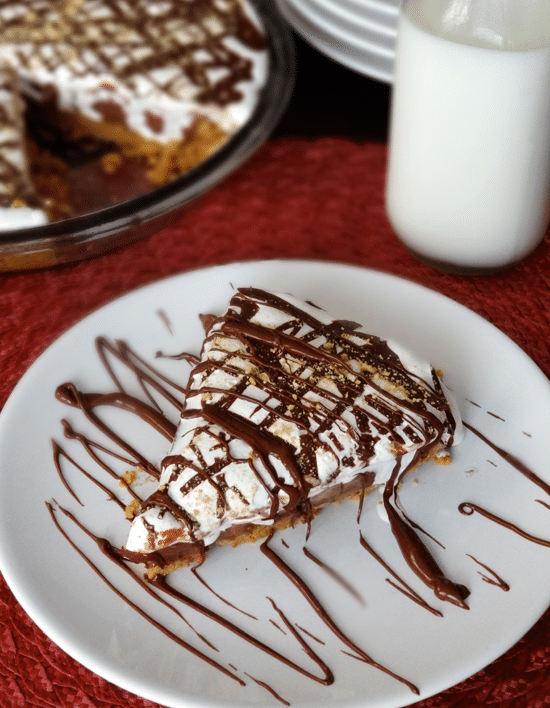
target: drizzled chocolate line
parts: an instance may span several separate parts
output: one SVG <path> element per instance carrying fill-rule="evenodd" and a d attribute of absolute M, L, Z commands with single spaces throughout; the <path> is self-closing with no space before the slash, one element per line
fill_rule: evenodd
<path fill-rule="evenodd" d="M 75 500 L 82 506 L 84 505 L 67 481 L 61 465 L 61 458 L 64 457 L 89 479 L 95 482 L 95 478 L 91 475 L 63 450 L 55 440 L 52 440 L 53 458 L 57 472 L 64 486 Z"/>
<path fill-rule="evenodd" d="M 156 312 L 159 317 L 170 334 L 173 334 L 173 330 L 171 321 L 164 309 L 158 309 Z"/>
<path fill-rule="evenodd" d="M 445 546 L 437 539 L 423 528 L 416 522 L 411 519 L 403 510 L 401 505 L 398 500 L 397 496 L 394 497 L 394 502 L 405 520 L 410 526 L 421 533 L 445 550 Z"/>
<path fill-rule="evenodd" d="M 72 547 L 87 564 L 107 585 L 115 594 L 157 629 L 180 646 L 239 683 L 245 685 L 241 679 L 233 674 L 220 664 L 198 650 L 175 634 L 164 625 L 147 614 L 140 606 L 133 602 L 112 583 L 106 577 L 84 552 L 78 547 L 59 523 L 52 504 L 46 503 L 50 515 L 56 527 Z M 94 535 L 84 526 L 67 510 L 60 507 L 58 508 L 85 533 L 96 542 L 101 551 L 138 583 L 147 590 L 145 583 L 132 572 L 118 557 L 116 551 L 107 540 Z M 148 591 L 150 595 L 172 610 L 182 619 L 186 621 L 178 611 L 153 593 Z M 213 648 L 211 644 L 207 643 Z"/>
<path fill-rule="evenodd" d="M 463 425 L 500 456 L 504 460 L 518 471 L 534 484 L 538 486 L 550 496 L 550 485 L 545 482 L 522 462 L 512 455 L 492 442 L 474 427 L 463 420 Z"/>
<path fill-rule="evenodd" d="M 103 491 L 110 499 L 118 504 L 123 510 L 126 506 L 108 487 L 103 484 L 95 477 L 89 473 L 71 457 L 67 453 L 55 440 L 52 440 L 53 458 L 57 472 L 65 487 L 74 499 L 82 506 L 84 505 L 67 481 L 61 465 L 61 458 L 64 458 L 83 474 L 89 480 Z M 135 497 L 135 493 L 128 486 L 128 489 Z"/>
<path fill-rule="evenodd" d="M 296 627 L 303 633 L 318 643 L 322 645 L 326 644 L 324 641 L 317 637 L 313 635 L 313 634 L 303 627 L 296 623 Z"/>
<path fill-rule="evenodd" d="M 502 526 L 529 541 L 542 546 L 550 547 L 550 540 L 539 538 L 532 535 L 510 522 L 478 505 L 470 502 L 464 502 L 458 506 L 459 512 L 464 515 L 470 516 L 476 513 Z"/>
<path fill-rule="evenodd" d="M 550 485 L 543 480 L 532 470 L 510 453 L 498 446 L 487 438 L 479 431 L 467 422 L 463 421 L 464 426 L 495 452 L 504 460 L 534 484 L 550 495 Z M 461 514 L 470 516 L 477 513 L 519 535 L 527 540 L 539 545 L 550 547 L 550 541 L 536 537 L 528 533 L 519 527 L 476 504 L 469 502 L 464 502 L 457 507 Z M 548 504 L 539 500 L 534 501 L 550 508 Z"/>
<path fill-rule="evenodd" d="M 150 393 L 148 387 L 152 388 L 180 412 L 183 402 L 174 395 L 170 393 L 169 388 L 173 388 L 177 391 L 184 394 L 187 389 L 178 385 L 149 364 L 135 352 L 123 340 L 117 340 L 113 343 L 104 337 L 98 337 L 95 342 L 96 350 L 104 367 L 119 391 L 125 394 L 125 390 L 109 361 L 108 354 L 112 355 L 127 367 L 136 377 L 142 390 L 151 404 L 157 411 L 162 412 L 160 407 Z M 168 384 L 168 388 L 162 384 Z"/>
<path fill-rule="evenodd" d="M 465 601 L 469 594 L 469 590 L 463 586 L 454 583 L 446 577 L 422 541 L 410 526 L 404 522 L 392 500 L 396 493 L 396 485 L 400 475 L 401 460 L 397 459 L 391 476 L 383 491 L 383 503 L 394 535 L 404 558 L 412 570 L 427 586 L 431 588 L 438 599 L 449 602 L 463 609 L 469 609 Z M 408 469 L 416 465 L 414 458 Z"/>
<path fill-rule="evenodd" d="M 176 427 L 154 408 L 134 397 L 120 392 L 107 394 L 95 393 L 84 393 L 78 390 L 74 384 L 67 383 L 58 387 L 56 391 L 56 398 L 63 403 L 81 410 L 87 419 L 109 438 L 129 454 L 151 475 L 158 478 L 160 472 L 152 464 L 100 419 L 94 412 L 95 408 L 103 405 L 116 407 L 134 413 L 152 426 L 168 440 L 172 440 L 176 431 Z"/>
<path fill-rule="evenodd" d="M 324 676 L 318 677 L 238 627 L 223 617 L 172 587 L 164 576 L 158 576 L 145 582 L 131 571 L 124 561 L 124 553 L 112 546 L 108 540 L 95 535 L 79 522 L 73 514 L 62 507 L 57 508 L 97 544 L 102 553 L 123 570 L 153 598 L 176 613 L 194 632 L 204 642 L 217 651 L 213 645 L 193 628 L 181 613 L 151 590 L 151 586 L 200 613 L 274 658 L 307 677 L 324 685 L 331 685 L 334 680 L 333 674 L 326 664 L 303 639 L 293 627 L 284 614 L 269 597 L 271 604 L 291 633 L 300 644 L 306 653 L 321 669 Z M 53 521 L 58 529 L 70 544 L 87 563 L 106 583 L 116 594 L 158 629 L 178 644 L 209 664 L 245 686 L 243 681 L 229 672 L 222 666 L 180 638 L 163 625 L 152 618 L 141 608 L 131 601 L 112 584 L 78 546 L 72 540 L 58 522 L 52 504 L 46 503 Z"/>
<path fill-rule="evenodd" d="M 348 379 L 345 383 L 339 382 L 342 395 L 338 396 L 317 385 L 312 375 L 307 381 L 300 376 L 308 366 L 307 362 L 293 372 L 285 371 L 284 377 L 292 386 L 284 385 L 278 366 L 251 354 L 247 355 L 241 354 L 242 359 L 248 359 L 252 366 L 256 366 L 268 372 L 277 384 L 267 381 L 261 381 L 262 391 L 270 396 L 266 401 L 260 401 L 245 394 L 246 380 L 232 389 L 231 394 L 236 399 L 254 403 L 258 410 L 264 410 L 270 414 L 269 421 L 276 414 L 277 418 L 284 421 L 292 422 L 306 434 L 310 432 L 308 417 L 315 422 L 318 430 L 327 430 L 331 423 L 335 423 L 362 447 L 365 460 L 373 453 L 374 441 L 367 442 L 367 425 L 363 426 L 360 434 L 342 415 L 342 411 L 349 407 L 358 421 L 363 421 L 366 416 L 365 411 L 352 401 L 361 393 L 361 386 L 364 382 L 355 372 L 351 375 L 357 380 L 355 384 Z M 403 442 L 391 424 L 397 419 L 396 411 L 380 399 L 376 400 L 371 396 L 369 400 L 370 406 L 389 418 L 387 423 L 380 419 L 373 422 L 379 433 L 394 435 L 396 445 Z M 195 368 L 193 374 L 201 373 L 206 376 L 214 370 L 218 370 L 238 376 L 243 372 L 235 367 L 218 362 L 212 362 L 207 360 Z M 412 438 L 414 434 L 412 428 L 416 429 L 418 443 L 424 439 L 423 431 L 416 420 L 403 414 L 403 419 L 407 421 L 410 427 L 407 431 Z M 402 406 L 402 401 L 384 391 L 369 380 L 369 386 L 386 398 Z M 332 409 L 320 401 L 310 402 L 304 397 L 306 393 L 316 394 L 326 399 L 333 405 Z M 291 415 L 285 414 L 282 404 L 296 408 L 296 391 L 300 396 L 300 411 Z M 216 388 L 200 385 L 201 392 L 229 396 L 228 392 Z M 278 400 L 282 403 L 275 409 L 269 405 L 269 400 Z M 331 449 L 326 443 L 324 447 Z"/>
<path fill-rule="evenodd" d="M 305 669 L 263 642 L 255 638 L 220 615 L 212 611 L 179 591 L 169 584 L 166 576 L 159 575 L 147 580 L 152 586 L 216 622 L 248 643 L 301 674 L 321 684 L 330 685 L 334 680 L 332 673 L 328 667 L 314 651 L 304 641 L 272 601 L 274 607 L 293 635 L 300 643 L 310 658 L 321 668 L 323 676 L 319 677 Z"/>
<path fill-rule="evenodd" d="M 258 618 L 236 606 L 214 590 L 200 575 L 196 567 L 192 567 L 191 570 L 192 574 L 197 578 L 200 583 L 216 597 L 225 604 L 231 608 L 256 621 Z"/>
<path fill-rule="evenodd" d="M 292 338 L 296 341 L 296 349 L 288 349 L 292 353 L 318 360 L 326 360 L 332 364 L 337 363 L 342 367 L 342 360 L 332 355 L 328 349 L 321 350 L 308 344 L 322 334 L 331 342 L 337 341 L 348 352 L 365 359 L 372 368 L 405 387 L 409 385 L 408 376 L 403 379 L 403 368 L 397 357 L 385 341 L 373 335 L 367 335 L 359 331 L 361 324 L 337 319 L 326 325 L 305 311 L 273 293 L 256 288 L 241 288 L 232 301 L 231 315 L 226 319 L 234 318 L 235 322 L 250 321 L 258 314 L 259 308 L 263 303 L 292 317 L 295 321 L 289 325 L 293 328 L 287 336 L 281 329 L 267 331 L 267 338 L 273 332 L 271 344 L 280 351 L 292 346 Z M 311 332 L 301 342 L 295 337 L 303 324 L 311 328 Z M 248 332 L 257 336 L 260 342 L 266 341 L 259 330 L 253 326 Z M 363 341 L 361 348 L 353 342 L 352 337 Z M 441 402 L 435 397 L 430 401 L 434 406 Z M 236 308 L 240 309 L 240 315 L 236 314 Z M 281 335 L 282 339 L 278 339 L 277 333 Z M 343 341 L 344 337 L 346 342 L 344 347 Z"/>
<path fill-rule="evenodd" d="M 196 630 L 190 622 L 173 606 L 153 591 L 151 587 L 138 575 L 133 572 L 125 562 L 124 553 L 112 545 L 108 540 L 93 533 L 69 511 L 53 501 L 58 510 L 68 518 L 86 535 L 95 542 L 99 550 L 112 562 L 122 570 L 152 598 L 177 615 L 198 638 L 210 648 L 217 652 L 218 650 L 212 643 Z M 78 549 L 56 521 L 54 506 L 46 501 L 47 508 L 58 528 L 65 537 L 101 578 L 105 578 L 83 551 Z M 136 608 L 121 592 L 116 593 L 132 606 Z M 148 615 L 141 608 L 137 607 L 139 613 L 147 619 Z M 171 630 L 167 629 L 166 634 L 174 640 Z M 177 641 L 184 649 L 188 646 Z M 106 581 L 110 587 L 110 583 Z"/>
<path fill-rule="evenodd" d="M 65 438 L 75 440 L 79 442 L 93 461 L 105 470 L 108 474 L 114 478 L 118 478 L 118 476 L 101 458 L 94 450 L 100 451 L 105 453 L 110 457 L 132 466 L 136 464 L 136 460 L 132 458 L 126 457 L 120 454 L 115 450 L 110 449 L 91 439 L 81 433 L 77 432 L 67 420 L 62 419 L 61 424 L 62 424 Z"/>
<path fill-rule="evenodd" d="M 407 686 L 414 693 L 419 695 L 419 690 L 415 685 L 374 660 L 370 656 L 347 637 L 334 622 L 312 591 L 304 582 L 300 577 L 268 544 L 273 534 L 271 534 L 261 545 L 260 550 L 291 581 L 315 611 L 323 622 L 340 641 L 354 652 L 356 658 L 381 671 Z"/>
<path fill-rule="evenodd" d="M 443 614 L 438 610 L 432 607 L 398 575 L 390 567 L 372 548 L 367 542 L 361 532 L 360 535 L 360 544 L 391 576 L 401 584 L 401 587 L 390 579 L 386 578 L 386 582 L 407 597 L 436 616 L 443 617 Z"/>
<path fill-rule="evenodd" d="M 272 619 L 269 619 L 270 623 L 275 627 L 282 633 L 286 636 L 287 633 Z"/>
<path fill-rule="evenodd" d="M 325 364 L 328 370 L 334 368 L 345 371 L 350 375 L 401 406 L 423 417 L 439 431 L 442 423 L 425 409 L 426 402 L 440 410 L 448 410 L 447 402 L 424 382 L 415 385 L 412 379 L 421 380 L 405 371 L 396 356 L 384 341 L 376 337 L 357 332 L 358 325 L 339 320 L 326 325 L 274 294 L 251 288 L 242 288 L 232 300 L 232 307 L 224 320 L 222 328 L 214 333 L 227 333 L 248 342 L 271 348 L 282 355 L 289 354 L 313 363 Z M 260 304 L 271 306 L 297 319 L 289 325 L 296 330 L 302 323 L 312 328 L 311 332 L 300 340 L 292 330 L 289 334 L 281 328 L 269 329 L 250 324 L 257 312 Z M 395 396 L 377 385 L 368 371 L 374 372 L 408 392 L 415 401 L 416 405 Z M 342 350 L 337 354 L 332 354 L 329 348 L 318 348 L 308 343 L 320 336 L 325 336 L 329 347 L 339 346 Z M 360 373 L 346 365 L 346 361 L 355 358 L 365 363 Z M 363 347 L 351 341 L 352 337 L 362 340 Z M 254 297 L 258 303 L 248 299 L 244 296 Z M 234 311 L 235 306 L 240 308 L 240 315 Z M 346 380 L 346 386 L 350 387 L 350 382 Z"/>
<path fill-rule="evenodd" d="M 200 361 L 199 357 L 193 354 L 186 352 L 182 352 L 177 354 L 171 355 L 165 353 L 161 351 L 158 351 L 155 356 L 158 358 L 163 358 L 177 360 L 182 361 L 186 361 L 192 365 L 197 366 Z"/>
<path fill-rule="evenodd" d="M 338 572 L 319 559 L 304 546 L 303 551 L 304 555 L 325 571 L 328 575 L 341 585 L 360 605 L 365 605 L 365 600 L 355 588 Z"/>
<path fill-rule="evenodd" d="M 308 486 L 303 478 L 293 450 L 290 445 L 278 437 L 268 432 L 264 427 L 260 428 L 227 410 L 218 407 L 205 404 L 202 409 L 202 417 L 214 425 L 219 425 L 233 437 L 246 441 L 262 461 L 271 478 L 275 490 L 281 490 L 287 493 L 290 498 L 289 508 L 294 508 L 301 502 L 306 501 Z M 277 472 L 269 458 L 272 454 L 283 463 L 290 473 L 295 483 L 297 488 L 281 483 Z M 279 499 L 275 492 L 264 484 L 265 488 L 271 499 L 270 518 L 274 517 L 279 509 Z"/>
<path fill-rule="evenodd" d="M 274 698 L 284 705 L 289 706 L 291 705 L 287 700 L 282 698 L 273 688 L 266 683 L 252 676 L 246 672 L 244 672 L 246 676 L 253 680 L 256 684 L 267 690 Z"/>
<path fill-rule="evenodd" d="M 501 578 L 490 568 L 486 565 L 477 560 L 474 556 L 470 554 L 465 554 L 469 557 L 478 565 L 483 568 L 486 572 L 490 574 L 489 576 L 480 571 L 477 572 L 485 582 L 495 586 L 506 592 L 510 591 L 510 586 Z"/>

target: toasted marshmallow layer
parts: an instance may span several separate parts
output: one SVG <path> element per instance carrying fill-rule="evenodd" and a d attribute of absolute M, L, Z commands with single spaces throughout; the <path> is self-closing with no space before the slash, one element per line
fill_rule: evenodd
<path fill-rule="evenodd" d="M 0 38 L 3 60 L 16 71 L 22 85 L 35 96 L 54 87 L 60 109 L 77 111 L 98 122 L 108 115 L 124 116 L 126 125 L 145 137 L 163 142 L 180 139 L 198 116 L 207 117 L 230 135 L 249 119 L 266 78 L 267 54 L 258 16 L 246 0 L 136 0 L 130 3 L 125 0 L 5 0 L 0 8 Z"/>
<path fill-rule="evenodd" d="M 186 400 L 173 445 L 162 466 L 159 490 L 146 500 L 132 523 L 126 546 L 128 551 L 148 553 L 179 542 L 213 544 L 224 530 L 243 523 L 268 524 L 287 512 L 305 510 L 323 492 L 365 474 L 370 486 L 387 483 L 399 457 L 403 473 L 429 455 L 443 452 L 461 435 L 461 424 L 456 408 L 451 405 L 433 368 L 399 346 L 360 331 L 357 324 L 333 319 L 319 308 L 284 294 L 276 294 L 250 288 L 237 291 L 225 315 L 213 321 L 206 334 L 200 362 L 191 373 Z"/>

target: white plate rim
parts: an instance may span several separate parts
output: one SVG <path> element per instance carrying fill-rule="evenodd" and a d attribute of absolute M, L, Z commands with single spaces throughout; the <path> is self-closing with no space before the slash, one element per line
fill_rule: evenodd
<path fill-rule="evenodd" d="M 287 22 L 311 45 L 334 61 L 358 73 L 388 84 L 393 82 L 394 61 L 395 51 L 373 43 L 363 43 L 361 47 L 353 47 L 357 42 L 350 42 L 348 47 L 345 41 L 336 41 L 333 35 L 333 31 L 327 34 L 315 22 L 311 22 L 304 17 L 286 0 L 276 0 L 279 10 Z"/>

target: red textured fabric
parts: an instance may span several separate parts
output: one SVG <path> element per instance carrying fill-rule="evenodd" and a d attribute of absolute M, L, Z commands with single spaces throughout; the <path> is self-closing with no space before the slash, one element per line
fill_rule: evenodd
<path fill-rule="evenodd" d="M 383 201 L 386 147 L 379 144 L 357 144 L 344 140 L 327 138 L 315 141 L 287 139 L 268 143 L 244 167 L 201 200 L 177 225 L 123 251 L 96 260 L 56 270 L 0 277 L 0 407 L 28 366 L 62 332 L 87 313 L 135 287 L 187 269 L 240 260 L 292 257 L 329 260 L 357 264 L 406 277 L 447 295 L 479 313 L 517 342 L 546 374 L 550 376 L 550 237 L 521 265 L 500 275 L 469 278 L 439 273 L 415 261 L 396 240 L 386 219 Z M 155 704 L 113 686 L 73 661 L 41 632 L 20 607 L 0 577 L 0 708 L 46 707 L 111 708 L 118 706 L 157 708 Z M 483 705 L 499 708 L 544 708 L 550 704 L 550 612 L 546 613 L 527 635 L 503 657 L 462 684 L 417 705 L 423 708 L 470 708 Z"/>

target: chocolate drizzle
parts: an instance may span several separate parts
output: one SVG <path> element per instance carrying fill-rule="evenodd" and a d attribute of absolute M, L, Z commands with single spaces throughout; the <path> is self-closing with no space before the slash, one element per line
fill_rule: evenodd
<path fill-rule="evenodd" d="M 164 554 L 161 530 L 156 534 L 153 514 L 171 512 L 175 501 L 184 512 L 171 513 L 175 519 L 186 518 L 182 525 L 190 543 L 199 543 L 204 537 L 200 519 L 193 522 L 198 507 L 209 515 L 205 527 L 222 530 L 225 518 L 232 519 L 228 490 L 239 495 L 239 503 L 250 506 L 250 501 L 227 482 L 225 471 L 239 464 L 248 467 L 265 494 L 265 508 L 250 510 L 250 518 L 266 522 L 290 514 L 310 525 L 317 500 L 344 475 L 349 479 L 365 477 L 362 483 L 365 489 L 377 481 L 369 465 L 376 462 L 380 446 L 397 458 L 418 448 L 412 463 L 393 477 L 393 486 L 412 467 L 439 449 L 452 445 L 455 423 L 435 372 L 428 369 L 427 381 L 408 371 L 386 341 L 360 331 L 357 323 L 317 315 L 297 301 L 254 288 L 238 289 L 223 317 L 203 317 L 206 333 L 200 360 L 191 372 L 182 418 L 183 430 L 163 464 L 160 489 L 142 505 L 143 523 L 149 535 L 144 551 L 153 550 Z M 197 498 L 199 494 L 215 495 L 215 513 Z M 271 324 L 266 313 L 275 312 L 278 324 Z M 412 547 L 414 531 L 399 531 L 409 535 L 408 548 Z M 203 462 L 204 455 L 211 458 L 215 448 L 215 464 Z M 319 467 L 320 461 L 332 466 L 328 474 Z M 237 454 L 237 442 L 245 445 L 245 453 Z M 406 519 L 400 519 L 395 528 L 408 525 Z"/>
<path fill-rule="evenodd" d="M 141 577 L 134 566 L 147 560 L 154 564 L 161 561 L 154 553 L 148 557 L 113 546 L 109 540 L 93 534 L 74 514 L 55 503 L 47 503 L 54 524 L 77 553 L 121 599 L 179 646 L 234 681 L 245 684 L 234 665 L 224 666 L 223 657 L 218 661 L 178 636 L 176 627 L 163 625 L 141 607 L 127 598 L 98 568 L 73 539 L 58 518 L 61 513 L 76 527 L 93 539 L 101 553 L 142 588 L 152 600 L 170 608 L 177 622 L 183 621 L 209 650 L 218 653 L 218 648 L 192 626 L 176 608 L 180 604 L 191 609 L 266 655 L 320 685 L 331 685 L 335 679 L 332 669 L 321 654 L 329 647 L 300 626 L 305 623 L 302 615 L 299 624 L 291 618 L 294 607 L 284 608 L 266 591 L 268 603 L 276 614 L 278 622 L 271 618 L 266 621 L 281 631 L 281 640 L 301 648 L 318 669 L 312 671 L 293 660 L 283 651 L 270 645 L 268 639 L 258 638 L 175 587 L 166 576 Z M 178 394 L 186 391 L 158 372 L 122 342 L 112 342 L 100 337 L 97 342 L 97 352 L 116 389 L 110 393 L 85 393 L 72 384 L 63 384 L 57 391 L 58 400 L 81 412 L 114 445 L 112 450 L 80 432 L 63 420 L 64 436 L 83 448 L 93 463 L 115 480 L 120 478 L 105 460 L 106 456 L 156 475 L 156 467 L 136 451 L 123 436 L 111 429 L 97 413 L 101 406 L 117 407 L 145 422 L 166 438 L 171 437 L 175 429 L 157 401 L 157 396 L 176 409 L 179 405 Z M 402 552 L 414 571 L 441 599 L 465 607 L 463 588 L 448 581 L 414 531 L 419 528 L 404 515 L 397 502 L 397 484 L 406 471 L 396 462 L 384 499 L 393 533 Z M 261 545 L 262 555 L 290 582 L 325 626 L 348 650 L 343 653 L 392 677 L 418 695 L 418 687 L 376 661 L 339 628 L 309 585 L 269 544 L 271 537 Z M 122 511 L 124 503 L 99 482 L 57 442 L 52 441 L 52 453 L 55 466 L 67 492 L 75 498 L 84 514 L 86 499 L 77 497 L 71 486 L 71 477 L 64 470 L 66 464 L 100 486 Z M 257 336 L 248 341 L 251 362 L 263 357 L 271 367 L 298 330 L 297 325 L 291 334 L 288 330 L 272 340 L 264 352 L 260 352 L 261 342 Z M 229 431 L 252 439 L 252 428 L 218 402 L 206 407 L 206 412 L 216 424 L 229 422 L 234 428 Z M 398 581 L 387 580 L 391 585 L 435 615 L 441 616 L 441 612 L 430 606 L 374 552 L 360 533 L 360 544 Z M 298 464 L 289 445 L 277 446 L 267 433 L 258 446 L 268 465 L 273 452 L 297 474 Z M 395 382 L 403 375 L 391 352 L 372 338 L 370 356 L 377 357 L 380 365 Z M 477 505 L 466 503 L 459 508 L 462 514 L 478 513 L 540 545 L 550 546 L 550 542 L 532 536 Z M 467 425 L 486 444 L 542 490 L 548 486 L 522 463 Z M 140 382 L 143 401 L 127 393 L 109 360 L 112 355 Z M 330 348 L 316 355 L 307 341 L 294 347 L 295 355 L 321 365 L 333 363 L 334 350 Z M 440 439 L 446 426 L 432 414 L 426 399 L 420 410 L 432 437 L 427 439 L 426 449 Z M 351 323 L 334 323 L 325 330 L 330 336 L 353 335 L 349 351 L 356 347 L 361 336 Z M 312 515 L 302 500 L 314 477 L 304 483 L 298 478 L 295 502 L 306 519 Z M 271 693 L 276 700 L 288 704 L 275 687 L 244 670 L 242 674 Z M 469 556 L 489 574 L 482 578 L 506 591 L 507 585 L 490 568 Z M 317 424 L 322 425 L 332 413 L 332 421 L 339 413 L 315 409 L 311 412 Z M 226 606 L 227 611 L 243 612 L 207 586 Z M 119 494 L 127 493 L 135 502 L 140 500 L 130 483 Z M 271 479 L 277 490 L 285 488 L 273 467 Z M 437 403 L 438 393 L 435 385 L 425 395 Z M 319 565 L 323 564 L 304 547 L 304 554 Z M 412 418 L 409 425 L 420 435 L 421 428 Z M 321 647 L 314 651 L 306 637 L 316 641 Z M 363 441 L 367 449 L 374 441 L 368 437 Z M 182 359 L 198 364 L 192 357 L 181 355 Z M 348 363 L 340 358 L 343 370 L 348 371 Z M 223 486 L 213 479 L 222 497 Z M 285 391 L 278 386 L 278 395 L 284 397 Z M 304 431 L 309 427 L 298 417 Z M 195 569 L 194 575 L 204 584 Z"/>
<path fill-rule="evenodd" d="M 309 633 L 305 630 L 298 631 L 273 599 L 267 598 L 287 630 L 282 633 L 297 642 L 320 670 L 320 674 L 311 672 L 280 652 L 172 586 L 166 577 L 161 575 L 142 578 L 131 570 L 131 565 L 145 561 L 143 556 L 114 546 L 105 538 L 95 535 L 69 511 L 54 502 L 47 504 L 52 519 L 58 529 L 71 545 L 93 570 L 115 593 L 155 627 L 179 645 L 224 674 L 244 685 L 244 681 L 207 655 L 181 638 L 169 627 L 162 624 L 129 599 L 105 576 L 58 522 L 58 513 L 62 513 L 77 527 L 95 542 L 102 553 L 143 588 L 150 597 L 168 607 L 211 649 L 218 651 L 208 639 L 193 628 L 178 610 L 164 599 L 164 595 L 198 612 L 268 655 L 317 683 L 330 686 L 334 681 L 334 676 L 329 666 L 301 635 Z M 75 430 L 67 421 L 63 421 L 65 436 L 81 445 L 92 461 L 115 479 L 121 479 L 104 460 L 105 454 L 128 464 L 137 465 L 151 473 L 156 469 L 95 414 L 95 409 L 103 405 L 120 408 L 131 413 L 165 435 L 173 432 L 167 419 L 144 385 L 141 390 L 151 403 L 146 403 L 126 393 L 108 360 L 106 352 L 113 354 L 133 373 L 138 381 L 145 381 L 171 403 L 175 400 L 170 390 L 177 387 L 141 359 L 121 341 L 114 344 L 103 338 L 97 340 L 97 350 L 101 360 L 119 391 L 108 394 L 84 393 L 71 383 L 58 387 L 57 398 L 66 405 L 80 409 L 86 418 L 122 450 L 123 454 L 109 449 Z M 345 645 L 354 651 L 350 655 L 390 675 L 417 692 L 415 686 L 373 660 L 350 640 L 332 621 L 307 584 L 279 558 L 276 563 L 291 580 L 325 623 Z M 120 499 L 78 463 L 56 442 L 52 441 L 54 462 L 65 487 L 71 495 L 81 503 L 68 482 L 60 461 L 64 459 L 88 479 L 94 482 L 120 507 L 124 506 Z M 244 672 L 285 704 L 273 688 Z M 263 553 L 273 561 L 275 556 L 265 544 Z M 133 497 L 138 498 L 129 483 L 124 486 Z M 224 603 L 235 609 L 232 604 L 221 598 Z M 204 583 L 195 569 L 196 578 Z M 104 453 L 100 457 L 96 451 Z M 157 560 L 152 553 L 152 561 Z"/>
<path fill-rule="evenodd" d="M 438 610 L 432 607 L 401 578 L 389 566 L 372 548 L 367 542 L 363 535 L 360 532 L 360 544 L 399 584 L 390 579 L 385 579 L 390 585 L 422 607 L 438 617 L 443 617 L 443 614 Z"/>
<path fill-rule="evenodd" d="M 394 535 L 397 541 L 403 556 L 412 570 L 426 585 L 432 589 L 438 599 L 449 602 L 464 609 L 469 609 L 465 602 L 469 594 L 469 590 L 463 586 L 454 583 L 447 578 L 412 527 L 405 523 L 392 499 L 396 493 L 396 483 L 399 478 L 400 464 L 399 459 L 395 465 L 391 478 L 384 488 L 383 497 L 384 506 Z"/>
<path fill-rule="evenodd" d="M 154 427 L 169 440 L 173 438 L 176 428 L 164 416 L 147 404 L 128 394 L 119 392 L 106 394 L 92 393 L 84 393 L 80 391 L 70 382 L 57 387 L 56 394 L 58 400 L 72 407 L 79 408 L 90 421 L 122 449 L 129 454 L 152 475 L 158 477 L 159 472 L 152 464 L 100 419 L 94 411 L 97 406 L 112 406 L 126 410 L 137 415 Z"/>
<path fill-rule="evenodd" d="M 529 481 L 538 486 L 550 496 L 550 485 L 543 480 L 522 462 L 512 455 L 492 442 L 474 427 L 463 420 L 464 426 L 480 439 L 503 459 L 528 479 Z"/>
<path fill-rule="evenodd" d="M 487 584 L 493 585 L 499 588 L 505 592 L 508 592 L 510 589 L 509 585 L 501 578 L 490 568 L 486 564 L 482 563 L 478 560 L 471 554 L 467 554 L 474 562 L 486 571 L 487 575 L 481 571 L 478 571 L 478 573 Z"/>
<path fill-rule="evenodd" d="M 196 99 L 201 103 L 212 103 L 223 107 L 242 98 L 239 83 L 252 77 L 252 60 L 232 48 L 227 38 L 237 38 L 247 49 L 260 50 L 266 47 L 265 36 L 244 11 L 239 0 L 228 0 L 222 4 L 213 0 L 197 0 L 189 1 L 165 0 L 161 3 L 152 3 L 148 0 L 134 0 L 131 4 L 120 0 L 55 0 L 45 3 L 40 0 L 6 0 L 0 9 L 0 41 L 4 44 L 22 45 L 17 54 L 26 68 L 44 64 L 51 72 L 62 65 L 73 78 L 111 76 L 133 92 L 145 80 L 150 87 L 177 99 L 189 89 L 181 85 L 183 76 L 198 89 Z"/>
<path fill-rule="evenodd" d="M 59 522 L 52 504 L 47 503 L 47 507 L 54 524 L 73 548 L 102 580 L 127 604 L 156 628 L 180 646 L 236 681 L 244 685 L 243 681 L 234 675 L 217 662 L 198 650 L 189 643 L 179 637 L 164 625 L 153 618 L 140 607 L 117 589 L 79 547 L 62 527 Z M 101 551 L 127 574 L 148 591 L 150 595 L 175 612 L 180 618 L 184 619 L 178 611 L 147 589 L 146 583 L 133 573 L 121 560 L 117 551 L 107 540 L 93 534 L 85 526 L 80 523 L 72 513 L 61 507 L 57 507 L 64 514 L 85 533 L 95 541 Z"/>
<path fill-rule="evenodd" d="M 374 667 L 391 676 L 408 687 L 414 693 L 418 695 L 419 691 L 415 685 L 380 664 L 374 660 L 363 650 L 359 647 L 346 635 L 342 631 L 334 622 L 310 589 L 299 576 L 268 544 L 271 536 L 261 545 L 261 552 L 271 560 L 274 565 L 285 574 L 288 579 L 296 586 L 327 627 L 353 652 L 352 656 Z"/>
<path fill-rule="evenodd" d="M 516 457 L 491 441 L 473 426 L 463 421 L 464 426 L 480 439 L 486 445 L 495 452 L 507 463 L 519 472 L 533 484 L 537 486 L 550 496 L 550 485 L 520 460 Z M 458 509 L 462 515 L 470 516 L 476 513 L 498 524 L 522 537 L 527 540 L 538 545 L 550 547 L 550 540 L 543 539 L 533 536 L 516 525 L 491 512 L 479 505 L 469 502 L 465 502 L 459 505 Z M 536 502 L 540 504 L 549 507 L 546 503 L 537 499 Z"/>
<path fill-rule="evenodd" d="M 292 705 L 288 701 L 284 699 L 271 687 L 265 682 L 255 678 L 246 672 L 244 673 L 255 682 L 255 683 L 264 688 L 277 700 L 284 705 L 288 706 Z"/>
<path fill-rule="evenodd" d="M 515 533 L 525 539 L 533 543 L 544 546 L 550 547 L 550 540 L 539 538 L 530 534 L 514 524 L 478 505 L 470 502 L 463 502 L 458 508 L 461 514 L 470 516 L 476 513 L 494 522 Z"/>
<path fill-rule="evenodd" d="M 332 578 L 337 582 L 361 605 L 365 605 L 365 600 L 355 588 L 338 572 L 329 566 L 323 561 L 322 561 L 305 547 L 303 547 L 303 552 L 306 557 L 320 567 Z"/>
<path fill-rule="evenodd" d="M 154 587 L 169 596 L 194 609 L 251 644 L 258 649 L 307 677 L 324 685 L 331 685 L 334 681 L 334 677 L 328 666 L 311 648 L 300 636 L 271 599 L 272 604 L 291 633 L 299 642 L 306 653 L 321 669 L 322 676 L 318 676 L 300 666 L 281 653 L 241 629 L 226 619 L 210 610 L 200 603 L 187 596 L 172 586 L 164 575 L 157 575 L 148 582 Z"/>

